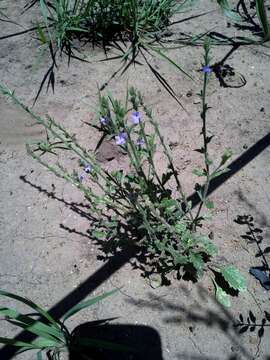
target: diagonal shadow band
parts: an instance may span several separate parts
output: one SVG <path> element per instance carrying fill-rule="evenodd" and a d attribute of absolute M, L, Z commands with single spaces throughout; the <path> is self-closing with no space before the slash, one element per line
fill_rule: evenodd
<path fill-rule="evenodd" d="M 220 186 L 244 167 L 270 145 L 270 132 L 262 138 L 252 146 L 241 155 L 228 166 L 229 171 L 225 173 L 220 176 L 213 179 L 210 184 L 208 191 L 208 196 L 213 192 Z M 188 197 L 188 201 L 192 201 L 192 207 L 198 205 L 200 201 L 199 195 L 195 192 L 190 196 Z"/>
<path fill-rule="evenodd" d="M 71 292 L 64 298 L 52 307 L 49 311 L 50 315 L 56 319 L 60 319 L 68 310 L 82 300 L 104 282 L 112 275 L 129 261 L 136 253 L 136 249 L 134 248 L 121 253 L 116 257 L 112 258 L 103 265 L 93 274 L 89 277 L 80 285 L 76 289 Z M 0 350 L 0 359 L 5 360 L 12 359 L 15 354 L 17 350 L 15 347 L 5 346 Z M 17 337 L 16 335 L 16 340 L 25 341 L 29 342 L 34 340 L 38 336 L 36 336 L 25 331 L 22 331 Z"/>
<path fill-rule="evenodd" d="M 58 319 L 69 309 L 82 300 L 93 291 L 113 274 L 128 262 L 136 253 L 136 248 L 130 249 L 122 252 L 116 257 L 111 258 L 92 275 L 83 282 L 78 288 L 74 290 L 65 297 L 50 309 L 49 313 L 55 318 Z M 270 133 L 268 133 L 228 166 L 229 170 L 228 172 L 213 180 L 210 185 L 208 194 L 210 194 L 251 161 L 270 145 Z M 0 350 L 0 359 L 7 360 L 12 359 L 16 352 L 15 347 L 5 346 Z M 22 341 L 28 340 L 34 340 L 36 336 L 23 331 L 14 339 Z M 192 201 L 192 207 L 196 206 L 200 200 L 197 193 L 193 193 L 188 200 Z"/>

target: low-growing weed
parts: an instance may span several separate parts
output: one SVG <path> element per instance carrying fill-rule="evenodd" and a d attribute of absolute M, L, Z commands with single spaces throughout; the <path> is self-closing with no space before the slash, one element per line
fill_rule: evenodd
<path fill-rule="evenodd" d="M 151 110 L 145 105 L 142 95 L 134 88 L 129 89 L 124 104 L 110 95 L 106 97 L 100 96 L 99 118 L 106 135 L 110 137 L 126 156 L 129 166 L 127 171 L 120 169 L 109 171 L 96 160 L 95 155 L 85 149 L 59 124 L 49 117 L 44 119 L 34 114 L 30 109 L 20 102 L 10 90 L 2 86 L 1 90 L 29 113 L 37 122 L 45 127 L 48 135 L 48 141 L 27 145 L 27 150 L 30 155 L 54 174 L 70 182 L 82 191 L 91 206 L 91 216 L 96 216 L 90 231 L 92 237 L 105 244 L 112 242 L 117 250 L 123 238 L 123 227 L 131 240 L 140 250 L 147 262 L 151 273 L 160 274 L 164 281 L 170 272 L 175 272 L 178 278 L 185 274 L 200 279 L 206 271 L 215 285 L 217 298 L 225 305 L 229 305 L 229 301 L 224 283 L 235 291 L 245 290 L 245 280 L 237 269 L 231 265 L 220 264 L 214 259 L 218 249 L 207 235 L 199 231 L 214 205 L 207 197 L 209 185 L 211 180 L 227 171 L 226 163 L 232 154 L 230 150 L 225 150 L 219 162 L 209 156 L 209 145 L 212 138 L 207 131 L 207 113 L 209 108 L 206 102 L 207 82 L 212 70 L 209 64 L 210 45 L 208 41 L 204 45 L 205 53 L 202 69 L 203 79 L 203 88 L 200 94 L 202 105 L 201 115 L 202 123 L 202 147 L 196 150 L 203 156 L 204 167 L 194 169 L 193 173 L 204 180 L 204 185 L 196 184 L 195 188 L 200 198 L 200 203 L 197 209 L 193 209 L 192 203 L 188 201 L 169 149 Z M 77 156 L 78 164 L 71 172 L 60 163 L 60 156 L 68 150 Z M 154 158 L 157 147 L 162 151 L 167 163 L 161 173 Z M 202 213 L 205 208 L 208 213 Z"/>

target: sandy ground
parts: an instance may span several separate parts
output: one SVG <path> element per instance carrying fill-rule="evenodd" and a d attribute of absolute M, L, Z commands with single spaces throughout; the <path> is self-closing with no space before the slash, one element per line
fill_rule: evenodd
<path fill-rule="evenodd" d="M 263 310 L 269 310 L 269 295 L 248 272 L 250 266 L 258 265 L 255 245 L 249 245 L 240 237 L 246 230 L 233 222 L 237 215 L 252 214 L 257 226 L 264 230 L 264 246 L 270 245 L 269 221 L 270 217 L 269 199 L 270 154 L 269 137 L 261 141 L 269 133 L 270 95 L 269 49 L 252 46 L 239 48 L 226 62 L 246 78 L 246 86 L 239 88 L 222 88 L 213 75 L 210 81 L 208 103 L 212 108 L 209 114 L 209 129 L 215 136 L 211 146 L 213 156 L 221 155 L 224 148 L 233 148 L 234 160 L 244 155 L 236 164 L 237 171 L 210 195 L 215 204 L 215 216 L 207 226 L 214 232 L 214 239 L 222 256 L 235 265 L 246 275 L 249 291 L 233 299 L 231 311 L 225 310 L 212 299 L 212 286 L 205 278 L 199 285 L 176 280 L 169 287 L 151 288 L 139 271 L 131 268 L 129 254 L 104 262 L 98 259 L 102 252 L 87 236 L 89 222 L 83 214 L 87 210 L 82 196 L 77 190 L 50 174 L 26 154 L 25 143 L 39 139 L 45 133 L 32 120 L 1 96 L 0 101 L 0 172 L 1 176 L 0 221 L 0 288 L 24 295 L 48 309 L 52 308 L 56 317 L 85 297 L 123 286 L 119 293 L 79 315 L 69 323 L 70 327 L 93 320 L 116 317 L 114 324 L 144 325 L 153 328 L 156 339 L 160 339 L 161 345 L 155 347 L 155 358 L 195 360 L 270 359 L 269 327 L 265 329 L 265 335 L 260 342 L 255 333 L 236 334 L 232 328 L 232 320 L 242 313 L 245 317 L 251 309 L 259 320 L 263 317 Z M 167 142 L 177 143 L 172 152 L 187 192 L 191 194 L 196 179 L 190 171 L 202 162 L 199 154 L 193 151 L 201 140 L 199 136 L 201 124 L 199 116 L 200 106 L 197 95 L 201 85 L 200 81 L 192 82 L 164 61 L 156 58 L 150 61 L 169 81 L 188 112 L 183 111 L 158 83 L 146 66 L 131 67 L 123 77 L 115 77 L 107 86 L 119 99 L 125 94 L 127 82 L 136 87 L 143 93 L 147 104 L 151 105 Z M 36 113 L 52 115 L 92 150 L 97 143 L 97 134 L 83 122 L 94 121 L 97 96 L 97 84 L 103 84 L 119 66 L 119 61 L 97 62 L 104 57 L 100 49 L 85 48 L 84 53 L 92 60 L 89 64 L 73 61 L 68 68 L 66 58 L 59 59 L 55 93 L 42 94 L 35 108 Z M 0 80 L 8 85 L 27 104 L 32 104 L 41 79 L 49 64 L 49 58 L 37 59 L 39 51 L 37 41 L 27 35 L 2 41 L 0 49 Z M 203 50 L 196 48 L 184 48 L 170 52 L 171 56 L 198 80 Z M 199 31 L 218 25 L 219 14 L 213 13 L 203 18 L 175 26 L 175 32 L 185 29 Z M 15 18 L 23 7 L 23 2 L 5 2 L 8 6 L 8 14 Z M 213 63 L 220 60 L 229 51 L 228 47 L 213 48 Z M 15 337 L 16 331 L 2 322 L 0 337 L 9 334 Z M 1 23 L 1 35 L 14 32 L 14 24 Z M 0 353 L 0 360 L 10 359 L 12 354 L 2 349 Z M 30 12 L 20 19 L 21 23 L 30 24 Z M 26 353 L 18 355 L 18 359 L 29 359 L 33 356 Z M 194 13 L 199 13 L 206 5 L 201 4 Z M 119 166 L 116 159 L 111 166 Z M 226 25 L 222 19 L 220 29 Z"/>

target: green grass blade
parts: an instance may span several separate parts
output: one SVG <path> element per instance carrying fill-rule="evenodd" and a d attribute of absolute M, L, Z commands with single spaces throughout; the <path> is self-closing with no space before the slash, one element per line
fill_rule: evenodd
<path fill-rule="evenodd" d="M 98 302 L 112 295 L 119 290 L 117 289 L 108 292 L 94 298 L 80 303 L 71 308 L 62 318 L 62 320 L 63 322 L 81 310 L 88 307 L 93 305 Z"/>
<path fill-rule="evenodd" d="M 6 345 L 10 345 L 18 347 L 21 347 L 27 349 L 35 349 L 35 346 L 29 343 L 24 342 L 15 340 L 13 339 L 6 338 L 0 337 L 0 343 Z"/>
<path fill-rule="evenodd" d="M 0 343 L 5 345 L 9 345 L 18 347 L 23 348 L 26 350 L 35 349 L 42 349 L 51 348 L 55 347 L 55 342 L 47 339 L 40 339 L 32 343 L 22 342 L 24 341 L 18 341 L 14 339 L 0 337 Z"/>
<path fill-rule="evenodd" d="M 26 298 L 24 298 L 18 295 L 4 291 L 5 290 L 0 290 L 0 295 L 8 297 L 18 301 L 28 306 L 36 311 L 45 318 L 52 324 L 56 327 L 60 329 L 60 325 L 53 319 L 49 313 L 41 308 L 30 300 Z"/>
<path fill-rule="evenodd" d="M 40 42 L 43 44 L 47 44 L 48 42 L 48 41 L 44 32 L 41 26 L 38 23 L 37 27 L 37 31 L 39 38 Z"/>
<path fill-rule="evenodd" d="M 22 342 L 24 341 L 18 341 L 14 339 L 0 337 L 0 343 L 2 344 L 14 346 L 19 347 L 26 349 L 41 349 L 45 348 L 54 347 L 55 343 L 49 340 L 45 339 L 41 339 L 36 341 L 32 343 Z"/>
<path fill-rule="evenodd" d="M 43 19 L 48 31 L 49 31 L 48 17 L 47 12 L 47 6 L 44 0 L 40 0 L 40 6 L 41 14 L 43 18 Z"/>
<path fill-rule="evenodd" d="M 11 322 L 16 325 L 22 328 L 39 336 L 42 336 L 55 341 L 55 337 L 59 341 L 65 342 L 65 337 L 62 331 L 58 327 L 56 328 L 52 326 L 45 324 L 38 320 L 32 319 L 31 317 L 21 314 L 17 311 L 13 309 L 9 308 L 0 308 L 0 315 L 8 317 L 8 320 L 13 319 Z"/>
<path fill-rule="evenodd" d="M 177 64 L 169 57 L 162 52 L 158 49 L 157 49 L 154 47 L 147 45 L 145 46 L 148 47 L 153 51 L 157 53 L 159 55 L 165 59 L 174 66 L 180 71 L 192 80 L 194 80 L 194 78 L 183 69 Z"/>
<path fill-rule="evenodd" d="M 265 7 L 264 0 L 256 0 L 256 9 L 257 15 L 263 30 L 265 40 L 269 40 L 270 38 L 270 28 Z"/>
<path fill-rule="evenodd" d="M 237 14 L 237 12 L 232 9 L 231 8 L 227 0 L 217 0 L 218 3 L 222 10 L 223 14 L 231 20 L 231 21 L 236 22 L 242 22 L 242 20 L 241 16 Z"/>

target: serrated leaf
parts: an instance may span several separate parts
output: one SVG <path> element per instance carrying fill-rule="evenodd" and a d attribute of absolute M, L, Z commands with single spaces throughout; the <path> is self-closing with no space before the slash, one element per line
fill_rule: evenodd
<path fill-rule="evenodd" d="M 239 316 L 239 319 L 242 323 L 244 321 L 243 316 L 241 313 Z"/>
<path fill-rule="evenodd" d="M 236 290 L 241 291 L 245 291 L 246 289 L 246 280 L 239 270 L 235 267 L 233 265 L 229 265 L 220 270 L 222 275 L 229 285 L 231 287 Z"/>
<path fill-rule="evenodd" d="M 218 302 L 222 304 L 222 305 L 226 307 L 230 307 L 231 305 L 231 303 L 229 295 L 220 287 L 215 283 L 216 292 L 215 293 L 216 298 Z"/>
<path fill-rule="evenodd" d="M 201 277 L 203 272 L 204 262 L 202 256 L 200 254 L 192 253 L 189 256 L 189 260 L 192 264 L 196 270 L 197 272 L 198 277 Z"/>
<path fill-rule="evenodd" d="M 209 256 L 213 256 L 217 254 L 217 249 L 215 245 L 211 242 L 207 236 L 199 236 L 198 239 L 198 245 L 203 248 L 203 249 Z"/>

